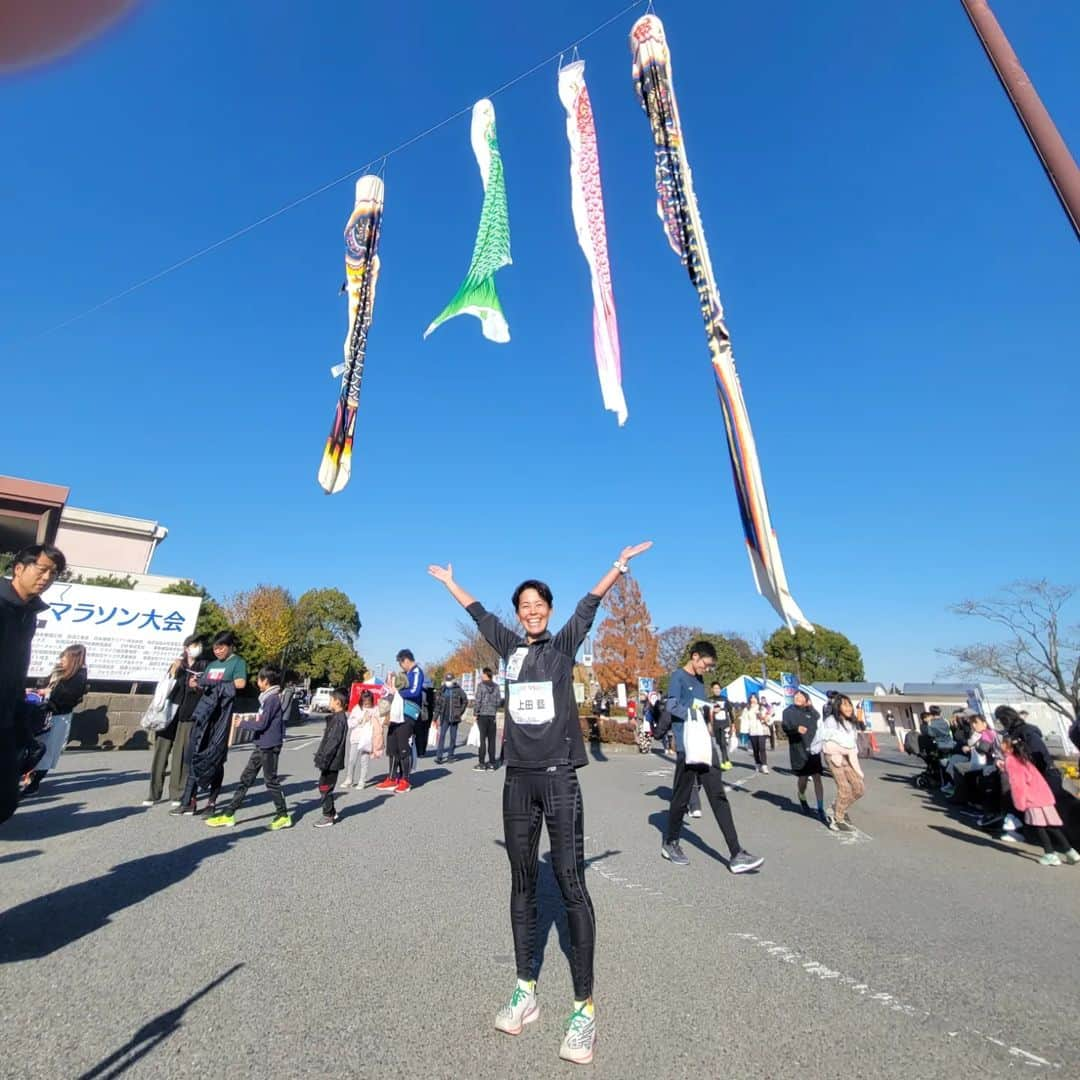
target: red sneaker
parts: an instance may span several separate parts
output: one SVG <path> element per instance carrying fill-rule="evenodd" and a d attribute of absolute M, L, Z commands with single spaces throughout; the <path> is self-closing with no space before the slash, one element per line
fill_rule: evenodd
<path fill-rule="evenodd" d="M 387 777 L 381 782 L 376 785 L 376 790 L 385 790 L 396 789 L 398 782 L 391 777 Z"/>
<path fill-rule="evenodd" d="M 402 779 L 395 785 L 395 794 L 408 793 L 411 789 L 411 785 L 407 779 Z"/>

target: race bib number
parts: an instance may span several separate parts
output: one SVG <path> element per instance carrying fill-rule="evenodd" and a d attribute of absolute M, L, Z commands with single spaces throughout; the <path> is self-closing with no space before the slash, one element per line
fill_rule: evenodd
<path fill-rule="evenodd" d="M 517 679 L 523 664 L 528 654 L 528 647 L 519 647 L 511 656 L 507 665 L 506 672 L 506 677 L 510 682 Z"/>
<path fill-rule="evenodd" d="M 516 724 L 531 726 L 542 725 L 552 722 L 555 716 L 552 681 L 542 682 L 516 683 L 509 686 L 509 708 L 511 717 Z"/>

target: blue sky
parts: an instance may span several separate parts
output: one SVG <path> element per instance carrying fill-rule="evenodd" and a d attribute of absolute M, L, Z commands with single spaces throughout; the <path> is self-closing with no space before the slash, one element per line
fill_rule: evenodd
<path fill-rule="evenodd" d="M 495 98 L 509 197 L 514 262 L 497 280 L 513 341 L 486 343 L 474 319 L 456 318 L 424 343 L 420 334 L 457 288 L 470 256 L 482 196 L 464 116 L 389 161 L 379 286 L 350 487 L 331 499 L 314 482 L 338 390 L 330 375 L 345 333 L 341 233 L 353 199 L 348 181 L 168 277 L 52 334 L 42 331 L 364 162 L 477 99 L 613 15 L 619 0 L 553 0 L 542 7 L 421 2 L 374 5 L 267 3 L 149 4 L 77 55 L 3 82 L 3 362 L 11 383 L 1 471 L 71 486 L 74 505 L 158 519 L 171 530 L 153 569 L 197 579 L 219 596 L 263 582 L 345 588 L 361 609 L 363 654 L 376 663 L 406 644 L 428 659 L 443 653 L 459 613 L 425 566 L 452 559 L 460 582 L 495 607 L 524 576 L 547 577 L 566 613 L 627 543 L 650 537 L 656 546 L 634 566 L 655 622 L 768 633 L 778 620 L 752 588 L 696 298 L 655 217 L 651 139 L 630 80 L 629 13 L 581 47 L 597 119 L 630 420 L 622 431 L 602 408 L 592 359 L 590 286 L 570 217 L 564 120 L 553 64 Z M 1069 581 L 1075 572 L 1076 499 L 1077 242 L 958 4 L 663 2 L 690 160 L 792 591 L 809 618 L 848 633 L 862 648 L 871 678 L 929 679 L 944 667 L 934 648 L 981 636 L 945 608 L 1024 576 Z M 993 6 L 1070 146 L 1080 148 L 1080 104 L 1075 71 L 1080 5 L 997 0 Z"/>

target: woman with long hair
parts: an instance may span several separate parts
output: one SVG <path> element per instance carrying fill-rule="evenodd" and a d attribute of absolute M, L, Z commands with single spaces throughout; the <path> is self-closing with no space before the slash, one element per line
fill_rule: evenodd
<path fill-rule="evenodd" d="M 833 831 L 856 832 L 856 828 L 847 818 L 848 808 L 865 794 L 864 774 L 858 758 L 856 714 L 852 699 L 840 693 L 834 698 L 832 711 L 819 725 L 815 747 L 819 743 L 823 761 L 827 764 L 836 784 L 836 797 L 828 815 L 829 828 Z"/>
<path fill-rule="evenodd" d="M 69 738 L 73 711 L 85 696 L 87 683 L 86 650 L 83 644 L 73 644 L 63 650 L 49 677 L 44 694 L 46 711 L 50 719 L 50 727 L 38 738 L 45 748 L 45 752 L 29 776 L 29 781 L 22 791 L 25 796 L 35 793 L 46 774 L 55 768 Z"/>

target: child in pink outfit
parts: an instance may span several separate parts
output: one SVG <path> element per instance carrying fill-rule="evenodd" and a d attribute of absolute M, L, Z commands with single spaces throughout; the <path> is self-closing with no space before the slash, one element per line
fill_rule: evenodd
<path fill-rule="evenodd" d="M 1045 779 L 1032 762 L 1027 746 L 1022 740 L 1007 737 L 1003 740 L 1004 766 L 1009 782 L 1013 804 L 1018 811 L 1023 813 L 1025 822 L 1034 832 L 1045 852 L 1039 863 L 1049 866 L 1080 863 L 1080 853 L 1071 847 L 1062 828 L 1063 822 L 1056 808 L 1053 794 Z"/>

